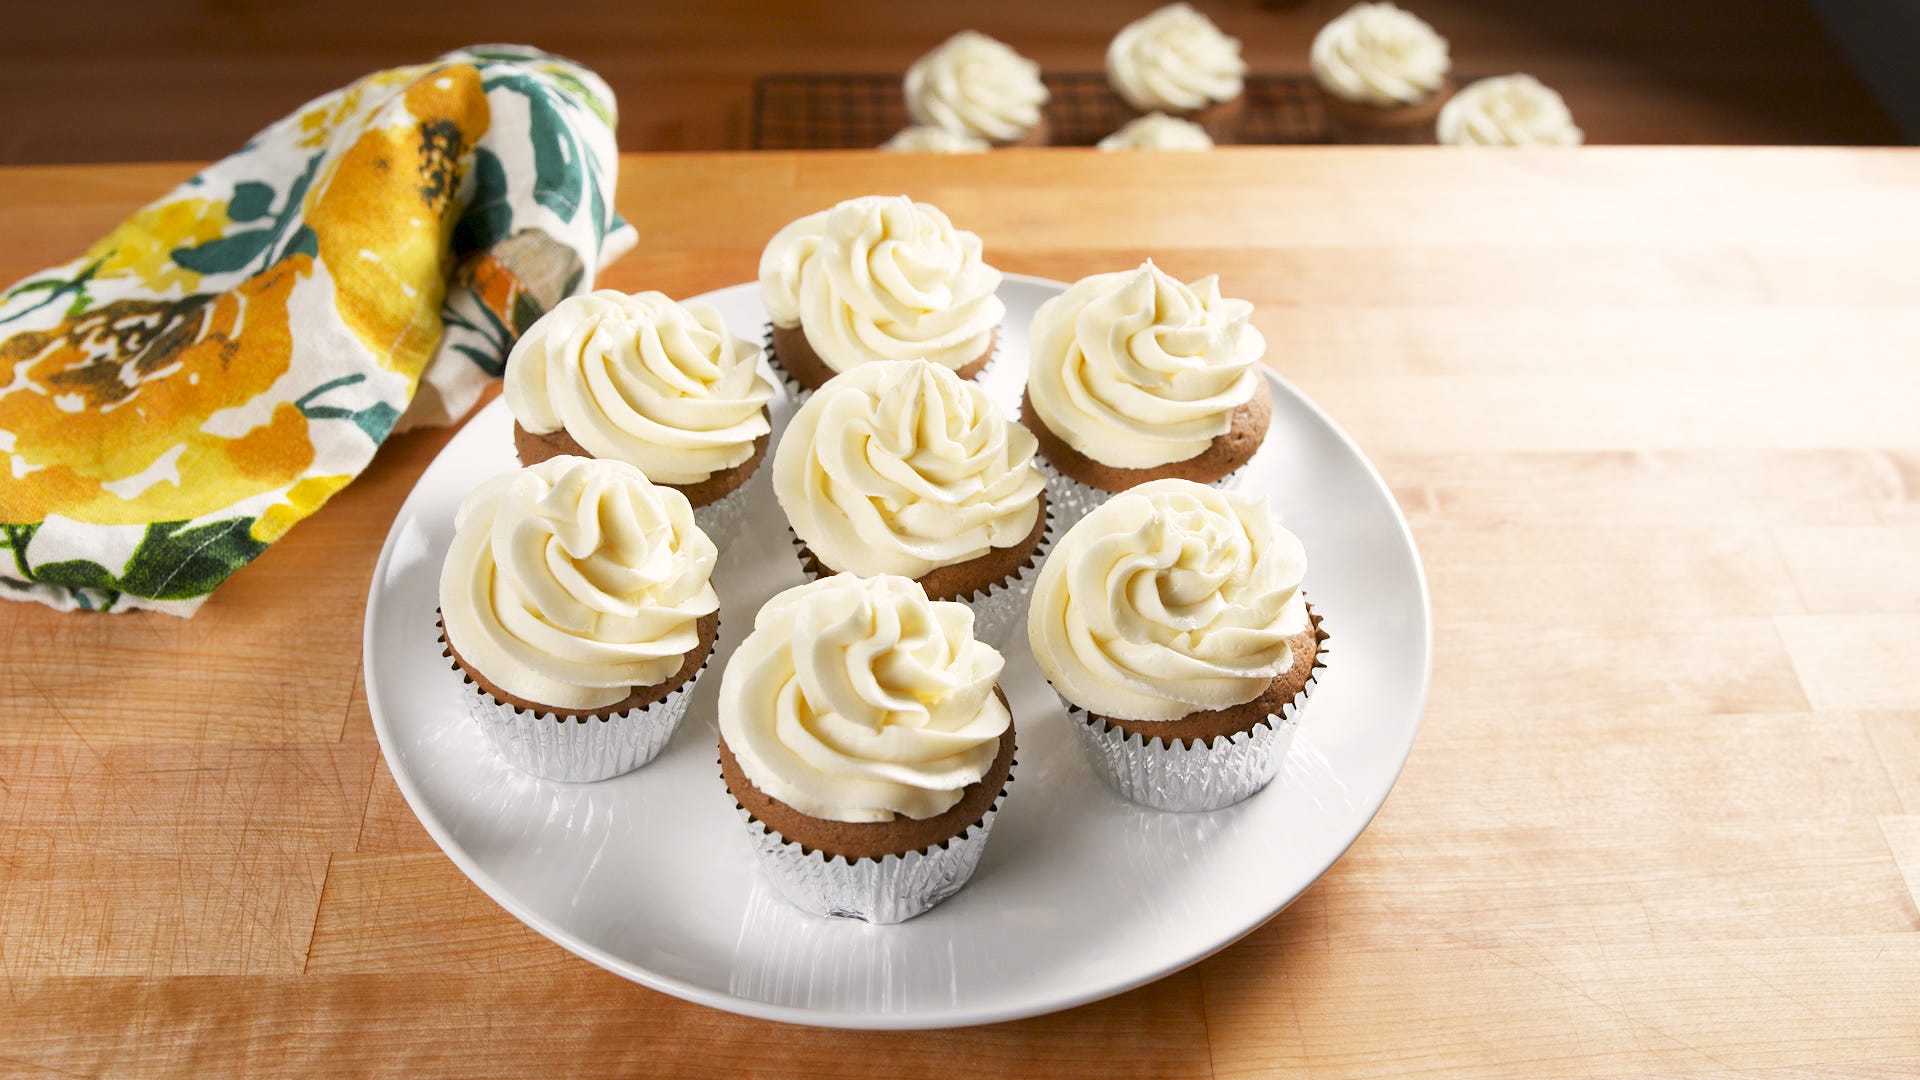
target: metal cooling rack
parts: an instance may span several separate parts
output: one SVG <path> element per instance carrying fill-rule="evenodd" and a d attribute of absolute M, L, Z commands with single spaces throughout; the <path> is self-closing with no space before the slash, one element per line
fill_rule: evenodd
<path fill-rule="evenodd" d="M 839 149 L 876 147 L 908 124 L 899 76 L 882 74 L 776 74 L 759 77 L 754 86 L 750 144 L 754 149 Z M 1326 118 L 1311 79 L 1303 75 L 1255 75 L 1245 81 L 1246 104 L 1239 142 L 1255 144 L 1300 144 L 1328 142 Z M 1053 145 L 1090 146 L 1125 123 L 1133 114 L 1113 95 L 1103 73 L 1068 73 L 1043 76 L 1052 96 L 1045 110 Z"/>

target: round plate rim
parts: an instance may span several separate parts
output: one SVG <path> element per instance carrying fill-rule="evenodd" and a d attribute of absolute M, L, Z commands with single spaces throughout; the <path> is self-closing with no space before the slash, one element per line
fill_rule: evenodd
<path fill-rule="evenodd" d="M 1052 999 L 1004 1007 L 962 1008 L 932 1019 L 920 1014 L 885 1014 L 851 1010 L 822 1010 L 775 1004 L 723 992 L 651 970 L 610 953 L 553 926 L 524 907 L 510 891 L 452 839 L 407 770 L 396 766 L 395 736 L 373 687 L 380 657 L 374 646 L 374 628 L 380 616 L 383 583 L 399 534 L 399 523 L 433 463 L 429 462 L 396 513 L 374 568 L 363 625 L 362 678 L 373 726 L 388 770 L 412 813 L 445 855 L 486 895 L 521 922 L 569 952 L 601 968 L 656 991 L 716 1009 L 762 1019 L 807 1026 L 867 1030 L 927 1030 L 975 1026 L 1043 1015 L 1098 1001 L 1162 979 L 1218 953 L 1270 921 L 1325 875 L 1370 825 L 1399 781 L 1423 720 L 1431 682 L 1433 654 L 1432 604 L 1425 571 L 1410 524 L 1378 469 L 1346 431 L 1315 402 L 1270 368 L 1262 368 L 1275 389 L 1286 393 L 1316 416 L 1361 464 L 1390 507 L 1395 524 L 1411 558 L 1420 608 L 1421 671 L 1414 718 L 1400 747 L 1392 779 L 1352 834 L 1295 894 L 1280 899 L 1272 909 L 1243 926 L 1234 926 L 1182 961 L 1143 973 L 1134 973 Z M 1032 275 L 1005 272 L 1003 280 L 1063 291 L 1069 283 Z M 688 302 L 747 283 L 738 283 L 688 298 Z"/>

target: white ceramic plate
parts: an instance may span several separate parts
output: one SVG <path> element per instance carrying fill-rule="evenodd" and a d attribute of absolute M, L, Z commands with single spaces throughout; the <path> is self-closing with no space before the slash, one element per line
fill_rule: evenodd
<path fill-rule="evenodd" d="M 714 703 L 721 667 L 765 598 L 801 580 L 763 467 L 750 526 L 723 554 L 716 576 L 723 603 L 721 643 L 684 726 L 650 766 L 605 783 L 575 786 L 538 780 L 505 766 L 463 711 L 459 684 L 435 642 L 437 580 L 459 501 L 483 479 L 516 466 L 505 403 L 498 399 L 473 418 L 427 469 L 397 516 L 377 566 L 367 610 L 364 671 L 372 717 L 389 766 L 421 823 L 460 868 L 506 910 L 580 957 L 654 989 L 718 1008 L 788 1022 L 854 1028 L 932 1028 L 1017 1019 L 1096 1000 L 1170 974 L 1231 943 L 1289 905 L 1349 847 L 1380 807 L 1406 758 L 1423 708 L 1430 666 L 1430 618 L 1425 583 L 1406 523 L 1378 474 L 1336 425 L 1290 386 L 1275 380 L 1270 492 L 1278 515 L 1309 551 L 1308 588 L 1332 635 L 1332 658 L 1277 782 L 1245 803 L 1221 812 L 1189 816 L 1150 811 L 1121 800 L 1091 772 L 1060 707 L 1022 645 L 1013 647 L 1003 680 L 1021 733 L 1015 781 L 973 881 L 954 898 L 909 923 L 883 927 L 813 917 L 789 906 L 757 878 L 747 836 L 718 775 Z M 989 388 L 1001 402 L 1016 404 L 1027 358 L 1026 329 L 1037 306 L 1064 286 L 1010 275 L 1001 290 L 1008 309 Z M 740 285 L 704 296 L 742 336 L 758 336 L 766 318 L 755 285 Z"/>

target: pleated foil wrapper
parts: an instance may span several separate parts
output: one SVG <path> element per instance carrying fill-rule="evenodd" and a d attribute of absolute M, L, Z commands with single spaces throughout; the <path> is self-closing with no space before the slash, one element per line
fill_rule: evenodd
<path fill-rule="evenodd" d="M 1330 646 L 1323 619 L 1315 665 L 1301 691 L 1276 714 L 1270 714 L 1248 730 L 1204 744 L 1129 734 L 1061 697 L 1091 765 L 1121 794 L 1136 803 L 1163 810 L 1186 812 L 1217 810 L 1241 802 L 1266 787 L 1279 774 L 1299 725 L 1299 718 L 1326 668 Z"/>
<path fill-rule="evenodd" d="M 717 501 L 693 509 L 694 521 L 719 549 L 725 550 L 731 542 L 739 536 L 750 507 L 749 490 L 755 487 L 756 475 Z"/>
<path fill-rule="evenodd" d="M 1055 519 L 1063 533 L 1073 525 L 1117 494 L 1085 483 L 1063 473 L 1041 454 L 1034 458 L 1047 480 L 1047 496 L 1050 504 L 1059 508 Z M 1251 457 L 1239 467 L 1209 485 L 1224 490 L 1239 490 L 1244 488 L 1260 494 L 1275 442 L 1270 432 Z"/>
<path fill-rule="evenodd" d="M 972 876 L 1013 779 L 1010 772 L 1006 786 L 983 817 L 959 835 L 939 845 L 897 856 L 853 859 L 807 851 L 758 820 L 736 803 L 736 810 L 748 830 L 761 871 L 772 886 L 791 904 L 815 915 L 884 924 L 900 923 L 924 913 L 959 891 Z"/>
<path fill-rule="evenodd" d="M 809 399 L 813 390 L 802 383 L 780 362 L 773 338 L 773 323 L 767 322 L 763 334 L 763 350 L 774 371 L 781 379 L 788 394 L 796 409 Z M 996 330 L 994 342 L 987 361 L 970 381 L 983 385 L 999 360 L 1001 335 Z"/>
<path fill-rule="evenodd" d="M 1047 521 L 1040 542 L 1015 576 L 961 599 L 974 613 L 974 637 L 1004 654 L 1015 637 L 1016 629 L 1024 633 L 1026 613 L 1042 562 L 1056 541 L 1060 528 L 1048 492 Z M 816 559 L 810 559 L 803 543 L 789 526 L 790 540 L 803 575 L 810 581 L 820 578 Z"/>
<path fill-rule="evenodd" d="M 461 680 L 467 710 L 503 758 L 517 769 L 544 779 L 567 782 L 593 782 L 609 779 L 636 770 L 651 761 L 665 747 L 686 714 L 693 691 L 711 662 L 711 655 L 687 681 L 662 700 L 640 708 L 601 717 L 569 718 L 549 712 L 532 712 L 497 700 L 455 664 L 448 652 L 448 660 Z M 447 649 L 443 629 L 439 637 L 443 650 Z"/>

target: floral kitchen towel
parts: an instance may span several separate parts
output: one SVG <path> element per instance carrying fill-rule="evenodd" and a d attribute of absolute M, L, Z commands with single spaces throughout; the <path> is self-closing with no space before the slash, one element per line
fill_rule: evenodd
<path fill-rule="evenodd" d="M 148 608 L 189 616 L 219 584 L 350 482 L 397 426 L 451 423 L 471 408 L 523 329 L 561 298 L 590 287 L 599 268 L 634 244 L 634 232 L 613 210 L 617 158 L 613 93 L 587 68 L 528 48 L 497 46 L 459 50 L 426 65 L 382 71 L 310 103 L 123 223 L 77 259 L 14 284 L 0 299 L 0 596 L 97 611 Z"/>

